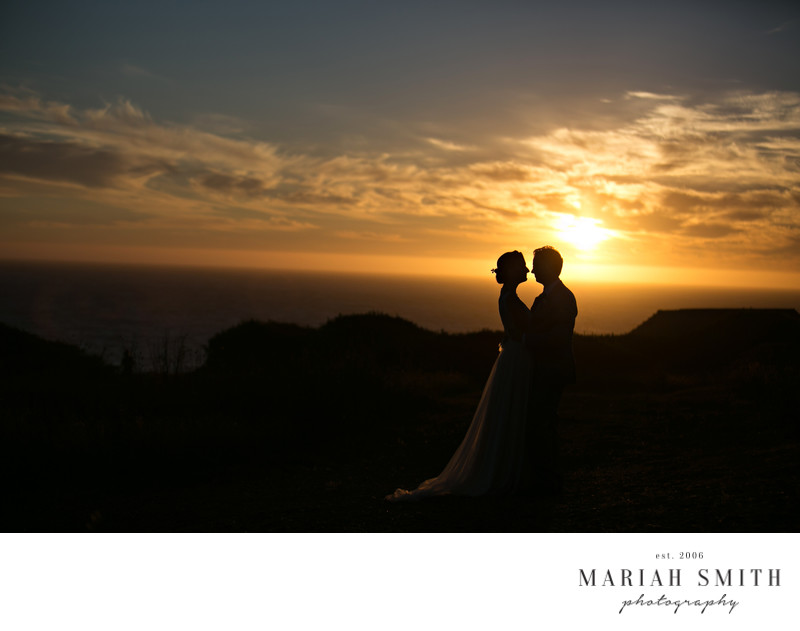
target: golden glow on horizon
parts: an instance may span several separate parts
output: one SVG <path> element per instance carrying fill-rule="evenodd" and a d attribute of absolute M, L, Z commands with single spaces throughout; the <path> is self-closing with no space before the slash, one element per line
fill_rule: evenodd
<path fill-rule="evenodd" d="M 39 256 L 31 256 L 34 244 L 23 244 L 3 249 L 3 259 L 123 264 L 141 264 L 191 267 L 265 269 L 296 271 L 416 276 L 472 278 L 477 282 L 494 281 L 488 270 L 497 262 L 490 256 L 478 256 L 469 259 L 459 258 L 414 257 L 310 252 L 274 252 L 105 246 L 48 246 L 39 252 Z M 597 284 L 618 283 L 625 284 L 772 289 L 796 291 L 800 285 L 800 272 L 764 272 L 756 270 L 742 270 L 618 265 L 577 262 L 567 257 L 561 277 L 567 283 Z M 536 284 L 531 274 L 528 283 Z M 527 261 L 531 254 L 525 252 Z"/>
<path fill-rule="evenodd" d="M 723 288 L 797 290 L 800 285 L 800 273 L 792 272 L 765 272 L 758 270 L 743 270 L 700 268 L 689 267 L 685 268 L 669 267 L 570 263 L 566 260 L 561 276 L 567 283 L 573 279 L 582 283 L 614 283 L 657 286 L 710 287 Z"/>

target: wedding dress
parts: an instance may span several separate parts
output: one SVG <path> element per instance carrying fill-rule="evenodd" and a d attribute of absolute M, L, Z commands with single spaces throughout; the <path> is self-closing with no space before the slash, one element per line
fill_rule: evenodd
<path fill-rule="evenodd" d="M 398 489 L 384 499 L 391 501 L 407 501 L 448 494 L 473 496 L 512 493 L 521 486 L 525 461 L 525 433 L 530 382 L 530 359 L 522 338 L 529 311 L 513 290 L 500 292 L 499 309 L 505 335 L 477 408 L 465 437 L 444 469 L 437 477 L 426 480 L 413 490 Z"/>

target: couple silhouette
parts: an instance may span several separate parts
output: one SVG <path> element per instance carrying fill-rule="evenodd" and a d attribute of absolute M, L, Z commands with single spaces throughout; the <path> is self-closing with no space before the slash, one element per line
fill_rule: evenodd
<path fill-rule="evenodd" d="M 529 272 L 522 252 L 514 251 L 503 254 L 492 271 L 501 287 L 499 301 L 499 312 L 504 331 L 503 341 L 471 423 L 463 440 L 444 469 L 437 477 L 426 480 L 413 490 L 398 489 L 384 499 L 391 501 L 411 501 L 439 495 L 558 495 L 561 491 L 561 477 L 558 471 L 557 409 L 564 387 L 575 381 L 575 365 L 572 350 L 572 338 L 577 309 L 574 295 L 559 278 L 563 263 L 561 255 L 553 247 L 545 246 L 534 251 L 531 271 L 544 289 L 529 309 L 517 294 L 517 287 L 527 280 Z"/>

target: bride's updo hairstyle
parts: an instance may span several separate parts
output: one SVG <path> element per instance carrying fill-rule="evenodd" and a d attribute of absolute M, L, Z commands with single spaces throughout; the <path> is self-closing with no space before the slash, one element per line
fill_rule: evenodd
<path fill-rule="evenodd" d="M 527 267 L 522 252 L 516 251 L 506 252 L 500 256 L 497 261 L 497 267 L 491 271 L 495 273 L 497 283 L 504 284 L 507 280 L 507 271 L 515 263 L 520 265 L 523 267 Z"/>

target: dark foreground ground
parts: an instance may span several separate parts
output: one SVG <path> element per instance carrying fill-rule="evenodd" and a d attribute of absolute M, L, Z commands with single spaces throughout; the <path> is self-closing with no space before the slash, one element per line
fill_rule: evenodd
<path fill-rule="evenodd" d="M 181 351 L 164 347 L 160 371 L 139 372 L 140 359 L 133 351 L 123 371 L 65 346 L 0 326 L 3 475 L 7 485 L 5 531 L 352 531 L 777 532 L 798 531 L 800 490 L 799 387 L 800 316 L 794 311 L 662 311 L 626 336 L 578 336 L 575 345 L 581 381 L 564 395 L 560 415 L 565 492 L 561 498 L 440 498 L 412 504 L 387 504 L 382 497 L 399 486 L 408 488 L 440 472 L 464 434 L 496 353 L 499 332 L 451 335 L 425 331 L 408 322 L 376 314 L 336 318 L 318 330 L 274 323 L 246 323 L 217 335 L 209 344 L 206 366 L 191 373 L 179 373 Z"/>

